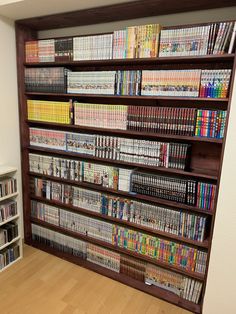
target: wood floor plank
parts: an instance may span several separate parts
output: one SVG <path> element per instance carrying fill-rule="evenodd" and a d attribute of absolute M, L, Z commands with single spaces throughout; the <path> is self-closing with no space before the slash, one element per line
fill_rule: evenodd
<path fill-rule="evenodd" d="M 4 272 L 0 274 L 0 301 L 2 314 L 103 314 L 191 314 L 189 312 L 127 286 L 105 277 L 43 252 L 28 246 L 24 246 L 24 258 Z"/>

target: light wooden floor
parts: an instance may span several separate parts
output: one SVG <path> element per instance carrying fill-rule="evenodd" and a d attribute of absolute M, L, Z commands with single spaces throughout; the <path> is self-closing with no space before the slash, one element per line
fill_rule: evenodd
<path fill-rule="evenodd" d="M 131 288 L 112 280 L 43 252 L 27 246 L 25 246 L 23 259 L 4 272 L 0 274 L 0 313 L 5 314 L 90 314 L 147 314 L 188 314 L 191 312 L 186 311 Z"/>

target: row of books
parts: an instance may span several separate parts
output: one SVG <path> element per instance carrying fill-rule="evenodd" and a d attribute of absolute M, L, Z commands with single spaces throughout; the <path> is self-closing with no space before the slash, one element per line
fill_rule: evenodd
<path fill-rule="evenodd" d="M 156 260 L 160 261 L 164 263 L 183 268 L 189 271 L 193 271 L 204 274 L 206 265 L 207 253 L 192 247 L 172 241 L 146 234 L 141 232 L 104 221 L 65 210 L 60 208 L 58 211 L 59 226 L 64 229 L 72 231 L 79 234 L 83 234 L 91 238 L 97 239 L 111 244 L 115 247 L 120 247 L 130 251 L 133 251 L 139 254 L 151 257 Z"/>
<path fill-rule="evenodd" d="M 94 191 L 74 186 L 69 186 L 64 184 L 56 183 L 52 181 L 39 179 L 35 179 L 32 183 L 32 193 L 43 198 L 56 201 L 62 204 L 67 204 L 112 217 L 130 222 L 156 230 L 162 231 L 183 237 L 202 242 L 204 238 L 206 223 L 206 216 L 191 214 L 181 210 L 182 209 L 176 210 L 171 209 L 135 201 L 130 199 L 126 199 L 112 195 Z M 33 202 L 31 207 L 33 215 L 38 217 L 40 219 L 45 220 L 51 223 L 58 222 L 58 210 L 52 206 L 49 206 L 50 210 L 50 215 L 47 214 L 48 210 L 47 205 L 36 202 Z M 55 215 L 52 214 L 54 208 L 55 210 Z"/>
<path fill-rule="evenodd" d="M 128 256 L 111 251 L 93 244 L 89 243 L 70 237 L 35 224 L 32 224 L 32 237 L 33 241 L 38 242 L 44 245 L 49 246 L 54 249 L 83 259 L 115 272 L 120 273 L 149 285 L 153 285 L 171 292 L 181 297 L 197 304 L 201 295 L 202 283 L 194 279 L 185 276 L 139 260 Z"/>
<path fill-rule="evenodd" d="M 159 35 L 162 27 L 158 24 L 148 24 L 150 25 L 133 26 L 127 27 L 122 30 L 114 31 L 113 36 L 113 59 L 148 58 L 152 58 L 157 57 L 158 53 L 159 39 Z"/>
<path fill-rule="evenodd" d="M 118 273 L 120 272 L 120 262 L 121 258 L 120 254 L 106 249 L 90 243 L 87 243 L 87 255 L 86 257 L 87 261 L 88 261 L 106 268 Z"/>
<path fill-rule="evenodd" d="M 2 269 L 6 267 L 8 265 L 16 260 L 20 257 L 20 249 L 19 245 L 14 245 L 7 247 L 7 248 L 0 251 L 0 269 Z"/>
<path fill-rule="evenodd" d="M 66 151 L 79 153 L 81 154 L 85 154 L 93 156 L 95 155 L 95 136 L 90 134 L 76 133 L 52 130 L 37 128 L 30 128 L 29 131 L 30 141 L 30 145 L 35 146 Z"/>
<path fill-rule="evenodd" d="M 0 227 L 0 247 L 7 243 L 11 242 L 12 240 L 18 236 L 18 225 L 12 222 L 9 222 Z"/>
<path fill-rule="evenodd" d="M 127 162 L 128 163 L 136 163 L 142 165 L 149 165 L 159 167 L 182 169 L 184 170 L 188 168 L 189 155 L 191 146 L 190 144 L 173 143 L 153 141 L 134 139 L 123 138 L 119 137 L 90 134 L 75 133 L 43 129 L 30 128 L 30 145 L 34 146 L 45 147 L 52 149 L 58 149 L 71 152 L 75 152 L 79 154 L 86 154 L 100 158 Z"/>
<path fill-rule="evenodd" d="M 195 136 L 205 137 L 212 138 L 223 138 L 226 124 L 227 112 L 228 111 L 220 110 L 198 110 L 197 112 L 196 121 L 195 132 Z"/>
<path fill-rule="evenodd" d="M 221 69 L 217 70 L 161 70 L 157 71 L 151 70 L 142 70 L 141 95 L 146 96 L 154 96 L 197 97 L 220 98 L 226 98 L 228 94 L 229 82 L 230 84 L 231 70 L 229 69 Z"/>
<path fill-rule="evenodd" d="M 14 216 L 17 215 L 17 203 L 16 201 L 12 201 L 8 202 L 8 201 L 6 202 L 1 204 L 0 207 L 0 223 L 4 222 L 4 221 L 9 219 Z"/>
<path fill-rule="evenodd" d="M 205 216 L 189 213 L 182 210 L 175 210 L 158 206 L 126 199 L 111 195 L 101 194 L 101 202 L 100 213 L 115 218 L 127 221 L 156 230 L 157 230 L 173 234 L 190 239 L 202 242 L 204 239 L 207 219 Z M 72 203 L 77 204 L 77 200 Z"/>
<path fill-rule="evenodd" d="M 199 92 L 199 97 L 218 98 L 226 98 L 228 94 L 228 90 L 231 76 L 231 70 L 229 69 L 227 70 L 202 70 L 201 75 L 201 84 Z"/>
<path fill-rule="evenodd" d="M 73 59 L 74 61 L 85 60 L 106 60 L 112 59 L 112 47 L 113 35 L 111 34 L 106 34 L 102 35 L 95 35 L 76 37 L 73 38 Z"/>
<path fill-rule="evenodd" d="M 76 94 L 116 95 L 127 95 L 132 96 L 136 95 L 147 96 L 163 96 L 186 97 L 198 97 L 221 98 L 227 97 L 231 73 L 231 69 L 207 70 L 194 69 L 192 70 L 164 70 L 108 71 L 100 71 L 72 72 L 62 67 L 50 67 L 46 68 L 25 68 L 25 87 L 27 92 L 75 93 Z"/>
<path fill-rule="evenodd" d="M 34 100 L 28 99 L 27 102 L 27 115 L 29 120 L 33 121 L 50 122 L 54 123 L 71 124 L 73 123 L 73 110 L 72 101 L 66 102 L 54 101 L 38 100 Z"/>
<path fill-rule="evenodd" d="M 102 186 L 107 188 L 129 192 L 132 194 L 136 193 L 144 195 L 148 195 L 152 197 L 156 197 L 194 206 L 196 205 L 203 209 L 210 210 L 214 209 L 214 202 L 216 194 L 216 186 L 212 184 L 174 177 L 159 175 L 155 175 L 148 173 L 140 172 L 136 170 L 126 169 L 80 161 L 39 155 L 35 154 L 29 154 L 29 170 L 34 173 L 44 174 L 69 180 L 84 182 Z"/>
<path fill-rule="evenodd" d="M 115 91 L 115 95 L 123 96 L 124 95 L 136 96 L 141 94 L 141 79 L 142 71 L 138 70 L 135 70 L 131 71 L 118 71 L 116 72 Z"/>
<path fill-rule="evenodd" d="M 112 33 L 108 34 L 90 35 L 77 37 L 35 40 L 26 42 L 25 46 L 26 62 L 41 62 L 93 60 L 148 58 L 175 56 L 194 56 L 212 54 L 232 53 L 235 45 L 235 33 L 236 31 L 235 22 L 222 22 L 220 23 L 213 23 L 206 25 L 198 25 L 190 27 L 167 29 L 161 29 L 160 24 L 153 24 L 127 27 L 121 30 L 117 30 Z"/>
<path fill-rule="evenodd" d="M 216 196 L 216 185 L 199 182 L 198 184 L 197 191 L 197 199 L 196 206 L 200 208 L 204 208 L 211 211 L 214 209 Z"/>
<path fill-rule="evenodd" d="M 52 67 L 48 68 L 44 67 L 46 68 L 26 68 L 25 71 L 25 88 L 26 92 L 43 92 L 62 93 L 66 93 L 67 89 L 67 78 L 68 70 L 63 67 Z"/>
<path fill-rule="evenodd" d="M 181 178 L 163 176 L 150 174 L 141 172 L 134 170 L 131 175 L 130 184 L 130 191 L 136 193 L 164 199 L 177 202 L 184 203 L 188 205 L 196 206 L 199 208 L 203 208 L 207 210 L 212 210 L 214 209 L 216 193 L 216 186 L 210 183 L 198 182 L 196 180 L 180 179 Z"/>
<path fill-rule="evenodd" d="M 7 178 L 5 179 L 0 181 L 0 198 L 1 198 L 14 193 L 17 192 L 17 184 L 16 179 L 12 178 Z"/>
<path fill-rule="evenodd" d="M 95 152 L 95 157 L 110 159 L 143 165 L 150 165 L 155 167 L 159 167 L 181 169 L 186 170 L 188 167 L 188 161 L 190 157 L 190 151 L 191 145 L 187 144 L 173 143 L 141 140 L 135 139 L 123 138 L 107 136 L 96 136 L 96 140 L 95 145 L 96 145 Z"/>
<path fill-rule="evenodd" d="M 151 264 L 147 264 L 145 272 L 145 283 L 149 285 L 153 285 L 158 287 L 163 288 L 173 293 L 178 295 L 178 296 L 195 303 L 199 303 L 198 302 L 201 292 L 202 287 L 202 283 L 196 280 L 194 280 L 179 274 L 173 274 L 173 272 L 166 270 Z"/>
<path fill-rule="evenodd" d="M 74 114 L 74 123 L 75 125 L 95 127 L 104 128 L 127 130 L 128 113 L 129 107 L 124 105 L 106 104 L 102 104 L 80 103 L 75 101 L 73 104 Z"/>
<path fill-rule="evenodd" d="M 175 210 L 145 203 L 99 192 L 88 190 L 73 186 L 71 189 L 71 196 L 69 202 L 72 206 L 89 210 L 89 211 L 99 213 L 106 216 L 129 222 L 134 223 L 138 226 L 144 226 L 154 230 L 158 230 L 164 232 L 180 236 L 185 238 L 202 242 L 205 238 L 205 232 L 207 219 L 206 216 L 186 212 L 180 209 L 179 210 Z M 35 201 L 31 201 L 31 210 L 32 216 L 53 224 L 58 224 L 58 208 L 47 204 Z"/>
<path fill-rule="evenodd" d="M 66 102 L 62 102 L 38 100 L 27 100 L 28 114 L 29 121 L 41 121 L 76 125 L 83 126 L 125 130 L 140 131 L 173 135 L 196 136 L 214 138 L 223 138 L 227 115 L 227 111 L 221 110 L 204 110 L 193 108 L 156 107 L 113 105 L 72 102 L 72 100 Z"/>
<path fill-rule="evenodd" d="M 235 38 L 236 26 L 235 22 L 222 22 L 220 23 L 213 23 L 208 25 L 202 26 L 185 27 L 181 28 L 167 29 L 162 29 L 160 37 L 160 48 L 159 57 L 178 56 L 194 56 L 212 54 L 217 54 L 232 53 L 233 51 Z"/>

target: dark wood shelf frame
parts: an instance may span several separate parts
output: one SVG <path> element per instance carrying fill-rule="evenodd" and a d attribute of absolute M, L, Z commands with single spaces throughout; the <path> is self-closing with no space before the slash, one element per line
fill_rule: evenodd
<path fill-rule="evenodd" d="M 68 27 L 97 24 L 102 23 L 140 18 L 154 16 L 199 10 L 213 9 L 214 8 L 229 7 L 235 5 L 235 0 L 216 0 L 207 2 L 203 0 L 193 1 L 183 1 L 180 3 L 173 0 L 168 1 L 162 0 L 157 1 L 155 0 L 142 0 L 140 1 L 136 1 L 116 4 L 81 10 L 77 11 L 37 17 L 18 20 L 18 23 L 28 28 L 36 30 L 43 30 Z"/>
<path fill-rule="evenodd" d="M 177 266 L 170 265 L 164 262 L 162 262 L 148 256 L 140 254 L 130 250 L 116 246 L 110 243 L 94 238 L 88 236 L 81 233 L 75 232 L 46 222 L 35 218 L 31 218 L 31 222 L 41 226 L 43 226 L 54 231 L 85 241 L 111 250 L 125 255 L 130 256 L 161 267 L 175 272 L 192 278 L 196 279 L 200 281 L 204 281 L 204 279 L 205 275 L 191 271 L 186 270 L 181 267 Z"/>
<path fill-rule="evenodd" d="M 105 99 L 103 98 L 110 99 L 115 99 L 119 100 L 123 99 L 140 100 L 161 100 L 182 101 L 189 101 L 189 102 L 193 101 L 206 102 L 215 102 L 226 103 L 230 100 L 227 98 L 213 98 L 191 97 L 185 97 L 163 96 L 140 96 L 118 95 L 113 95 L 93 94 L 89 94 L 69 93 L 65 93 L 33 92 L 25 92 L 26 97 L 27 96 L 44 96 L 53 97 L 74 98 L 84 98 Z"/>
<path fill-rule="evenodd" d="M 79 187 L 93 190 L 102 192 L 106 192 L 110 194 L 126 197 L 132 199 L 138 200 L 158 205 L 167 206 L 171 208 L 183 209 L 184 210 L 203 214 L 211 216 L 215 215 L 214 214 L 214 212 L 206 210 L 185 204 L 167 200 L 155 197 L 128 192 L 123 191 L 119 190 L 115 190 L 110 188 L 103 187 L 103 186 L 90 183 L 70 180 L 56 177 L 48 175 L 36 173 L 34 172 L 28 172 L 29 176 L 41 178 L 51 180 L 56 182 L 63 183 L 70 185 L 78 186 Z"/>
<path fill-rule="evenodd" d="M 87 210 L 83 208 L 74 206 L 70 204 L 64 204 L 58 201 L 53 200 L 49 200 L 45 198 L 36 196 L 31 194 L 30 199 L 47 204 L 53 206 L 77 213 L 96 218 L 109 222 L 121 225 L 142 231 L 149 234 L 156 236 L 160 236 L 169 240 L 174 240 L 179 243 L 188 244 L 195 247 L 207 249 L 209 244 L 207 239 L 202 242 L 189 239 L 185 237 L 178 236 L 170 233 L 157 230 L 150 227 L 145 226 L 130 222 L 99 213 Z"/>
<path fill-rule="evenodd" d="M 224 62 L 228 63 L 229 61 L 233 62 L 235 55 L 233 54 L 222 54 L 220 55 L 213 55 L 191 56 L 165 57 L 149 58 L 125 59 L 98 60 L 75 61 L 59 62 L 54 62 L 26 63 L 25 61 L 24 66 L 27 67 L 56 67 L 60 66 L 69 67 L 73 66 L 86 67 L 97 66 L 95 67 L 102 66 L 113 66 L 111 67 L 118 66 L 138 65 L 142 66 L 144 65 L 175 64 L 189 64 L 187 63 L 193 64 L 212 63 L 216 63 L 217 61 Z"/>
<path fill-rule="evenodd" d="M 25 239 L 26 243 L 118 281 L 196 313 L 202 313 L 212 240 L 217 202 L 226 137 L 232 96 L 233 83 L 235 74 L 236 60 L 235 54 L 227 55 L 200 56 L 188 57 L 172 57 L 148 59 L 128 60 L 102 60 L 49 63 L 25 63 L 24 45 L 25 41 L 37 39 L 37 30 L 51 29 L 60 27 L 66 27 L 99 23 L 149 16 L 189 11 L 210 8 L 230 6 L 236 4 L 234 0 L 228 0 L 223 2 L 219 0 L 209 3 L 202 0 L 198 1 L 189 1 L 180 5 L 172 0 L 166 4 L 165 0 L 162 5 L 153 0 L 144 0 L 79 11 L 43 17 L 39 17 L 16 21 L 17 58 L 20 124 L 21 138 L 22 178 L 24 190 L 23 194 L 25 230 Z M 102 267 L 58 251 L 35 242 L 31 240 L 30 193 L 30 176 L 40 177 L 51 180 L 124 197 L 154 204 L 166 206 L 175 209 L 180 208 L 186 211 L 204 214 L 210 216 L 209 238 L 200 245 L 209 251 L 207 262 L 206 275 L 200 279 L 204 283 L 200 303 L 196 304 L 180 298 L 172 293 L 160 288 L 146 285 L 123 274 L 118 274 Z M 213 175 L 209 173 L 202 173 L 202 179 L 217 181 L 217 191 L 215 209 L 211 212 L 183 204 L 147 196 L 109 189 L 93 184 L 62 179 L 29 172 L 29 129 L 31 125 L 50 127 L 57 129 L 61 128 L 67 130 L 83 130 L 87 132 L 99 132 L 103 134 L 111 134 L 136 136 L 141 138 L 170 139 L 177 141 L 185 141 L 208 146 L 208 152 L 211 156 L 212 146 L 220 148 L 220 155 L 216 153 L 218 160 L 217 172 Z M 185 68 L 203 67 L 210 68 L 233 68 L 229 97 L 224 99 L 188 97 L 135 96 L 98 95 L 78 94 L 25 92 L 24 81 L 24 67 L 41 67 L 45 66 L 64 66 L 84 71 L 90 69 L 99 70 L 111 68 L 130 69 L 150 69 L 155 67 L 166 68 L 174 68 L 179 66 Z M 194 107 L 202 109 L 217 109 L 228 110 L 225 136 L 224 140 L 176 136 L 168 136 L 144 132 L 127 131 L 74 126 L 61 125 L 32 121 L 27 121 L 27 112 L 26 103 L 27 99 L 59 99 L 64 100 L 71 99 L 85 102 L 153 106 L 167 106 L 176 107 L 181 106 Z M 176 272 L 182 272 L 165 265 L 158 265 Z M 184 243 L 199 246 L 199 243 L 192 243 L 183 239 Z M 121 254 L 127 254 L 127 250 L 120 249 Z M 174 239 L 172 235 L 166 234 L 167 239 Z M 76 211 L 90 215 L 84 211 L 76 208 Z M 137 224 L 129 226 L 138 229 Z M 62 229 L 57 229 L 57 231 L 67 233 Z M 98 245 L 104 246 L 104 243 L 97 242 Z M 44 227 L 53 228 L 45 223 Z M 42 221 L 33 221 L 41 225 Z M 84 241 L 90 241 L 86 235 Z M 76 156 L 66 156 L 80 158 L 77 153 Z M 79 236 L 69 232 L 71 236 Z M 137 259 L 141 256 L 132 255 Z M 122 224 L 122 221 L 113 221 Z M 180 172 L 175 175 L 182 176 Z M 176 240 L 183 241 L 180 237 Z M 69 210 L 75 210 L 72 206 Z M 209 159 L 204 157 L 206 162 Z M 99 218 L 109 218 L 95 216 Z M 94 239 L 89 239 L 94 243 Z M 108 159 L 103 161 L 107 163 Z"/>
<path fill-rule="evenodd" d="M 139 137 L 149 139 L 155 140 L 154 139 L 170 140 L 180 142 L 184 141 L 191 142 L 204 142 L 218 144 L 222 145 L 223 141 L 222 139 L 216 138 L 201 137 L 193 136 L 176 135 L 170 134 L 153 133 L 149 132 L 129 130 L 129 129 L 125 130 L 117 129 L 102 128 L 85 126 L 70 124 L 54 123 L 41 121 L 27 120 L 26 121 L 29 125 L 33 127 L 44 127 L 48 128 L 49 127 L 53 129 L 60 129 L 72 131 L 83 131 L 91 133 L 96 133 L 107 134 L 116 136 L 120 135 L 131 136 Z"/>
<path fill-rule="evenodd" d="M 72 157 L 86 161 L 92 162 L 96 162 L 108 164 L 116 166 L 123 166 L 131 168 L 139 169 L 143 169 L 149 171 L 153 171 L 160 174 L 165 173 L 171 175 L 176 175 L 188 178 L 195 178 L 208 180 L 217 181 L 217 175 L 208 173 L 200 172 L 187 171 L 171 168 L 158 167 L 147 165 L 116 160 L 101 158 L 90 155 L 82 154 L 71 152 L 59 150 L 55 150 L 42 147 L 30 146 L 27 148 L 31 151 L 42 153 L 46 153 L 59 156 L 63 158 Z"/>

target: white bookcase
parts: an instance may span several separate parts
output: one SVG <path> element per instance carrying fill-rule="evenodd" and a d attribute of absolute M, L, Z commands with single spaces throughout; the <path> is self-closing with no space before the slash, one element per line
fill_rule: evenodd
<path fill-rule="evenodd" d="M 17 170 L 16 168 L 8 166 L 0 165 L 0 229 L 3 230 L 5 225 L 9 223 L 13 223 L 17 225 L 18 235 L 14 237 L 11 241 L 7 242 L 1 238 L 0 245 L 0 272 L 4 271 L 16 262 L 21 259 L 23 254 L 22 245 L 20 212 L 18 201 L 18 189 L 16 176 Z M 15 180 L 15 184 L 9 185 L 7 189 L 4 188 L 5 184 L 9 180 Z M 18 250 L 16 247 L 19 247 L 19 252 Z"/>

